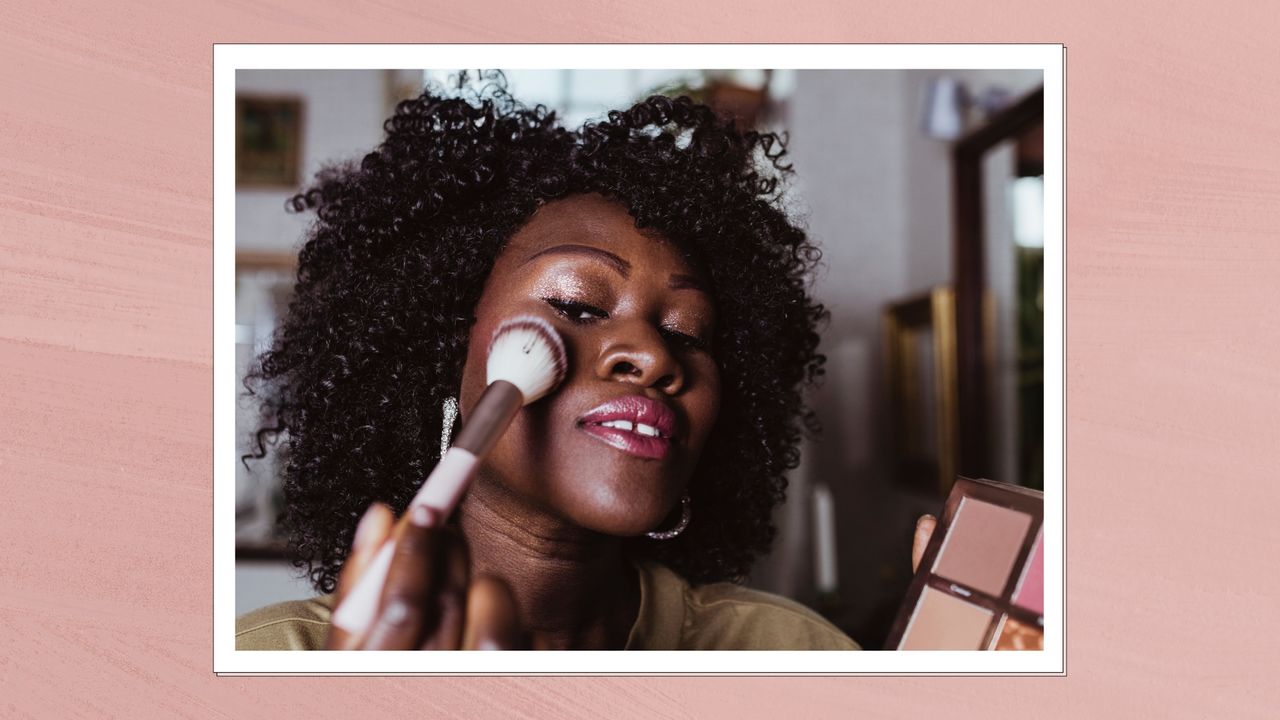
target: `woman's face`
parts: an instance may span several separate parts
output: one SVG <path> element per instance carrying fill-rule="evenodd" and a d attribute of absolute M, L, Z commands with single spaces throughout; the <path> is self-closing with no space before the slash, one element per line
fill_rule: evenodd
<path fill-rule="evenodd" d="M 545 204 L 513 237 L 496 262 L 475 312 L 460 396 L 463 421 L 486 386 L 486 350 L 494 330 L 505 318 L 532 314 L 548 320 L 562 335 L 569 355 L 565 383 L 554 393 L 522 409 L 481 470 L 482 481 L 497 481 L 527 503 L 575 525 L 611 535 L 632 536 L 656 529 L 676 504 L 695 467 L 718 413 L 720 397 L 719 373 L 711 346 L 716 315 L 706 282 L 673 245 L 654 234 L 639 231 L 625 207 L 598 195 L 576 195 Z"/>

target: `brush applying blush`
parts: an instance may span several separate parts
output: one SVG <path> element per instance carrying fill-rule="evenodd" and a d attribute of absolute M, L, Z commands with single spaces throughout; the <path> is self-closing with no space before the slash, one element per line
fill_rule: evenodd
<path fill-rule="evenodd" d="M 523 316 L 504 321 L 494 333 L 488 349 L 487 385 L 454 443 L 443 456 L 406 509 L 406 515 L 423 506 L 432 514 L 432 524 L 441 524 L 452 514 L 479 465 L 508 427 L 520 408 L 547 395 L 563 381 L 568 366 L 563 340 L 550 324 L 537 317 Z M 393 542 L 387 541 L 332 616 L 333 625 L 352 633 L 363 633 L 373 621 L 392 558 Z"/>

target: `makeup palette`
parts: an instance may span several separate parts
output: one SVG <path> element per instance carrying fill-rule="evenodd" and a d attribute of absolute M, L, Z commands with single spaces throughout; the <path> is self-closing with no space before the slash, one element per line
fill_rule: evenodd
<path fill-rule="evenodd" d="M 885 645 L 888 650 L 1043 650 L 1043 492 L 986 480 L 957 478 Z"/>

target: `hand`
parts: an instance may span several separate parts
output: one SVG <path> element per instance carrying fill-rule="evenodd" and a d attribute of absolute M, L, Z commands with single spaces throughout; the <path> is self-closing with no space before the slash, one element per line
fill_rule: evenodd
<path fill-rule="evenodd" d="M 394 537 L 395 548 L 377 612 L 367 631 L 357 636 L 331 624 L 325 649 L 351 650 L 476 649 L 514 649 L 522 644 L 515 599 L 505 582 L 484 575 L 471 582 L 467 546 L 459 532 L 448 527 L 428 527 L 431 518 L 409 512 L 397 522 L 390 508 L 375 502 L 361 520 L 352 549 L 339 576 L 334 608 L 340 605 L 384 543 Z"/>
<path fill-rule="evenodd" d="M 913 538 L 911 558 L 913 573 L 917 571 L 930 539 L 936 526 L 936 518 L 927 514 L 920 517 L 917 521 Z"/>

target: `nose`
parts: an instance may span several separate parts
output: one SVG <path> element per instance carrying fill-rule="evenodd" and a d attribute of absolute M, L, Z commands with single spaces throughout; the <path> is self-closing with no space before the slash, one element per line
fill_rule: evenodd
<path fill-rule="evenodd" d="M 638 319 L 626 322 L 614 321 L 597 360 L 596 373 L 601 379 L 623 381 L 645 388 L 652 387 L 670 395 L 678 394 L 682 390 L 684 379 L 684 369 L 658 330 L 646 321 Z"/>

